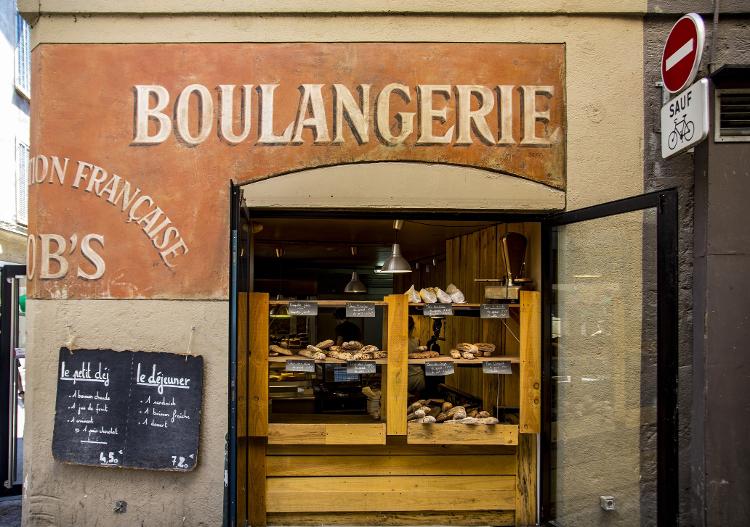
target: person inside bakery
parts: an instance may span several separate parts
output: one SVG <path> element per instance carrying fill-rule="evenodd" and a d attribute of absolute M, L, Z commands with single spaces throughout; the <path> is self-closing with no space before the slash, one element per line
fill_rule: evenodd
<path fill-rule="evenodd" d="M 335 310 L 334 315 L 337 324 L 335 328 L 336 345 L 340 346 L 342 343 L 352 341 L 362 341 L 362 333 L 359 327 L 346 318 L 346 308 L 339 308 Z"/>

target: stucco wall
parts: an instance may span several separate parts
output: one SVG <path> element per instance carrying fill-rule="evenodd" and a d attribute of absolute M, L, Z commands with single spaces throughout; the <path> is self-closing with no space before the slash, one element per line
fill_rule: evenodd
<path fill-rule="evenodd" d="M 216 525 L 221 508 L 223 438 L 226 428 L 226 303 L 220 302 L 109 301 L 30 301 L 31 334 L 27 408 L 31 415 L 28 433 L 26 519 L 27 525 L 44 525 L 45 518 L 36 512 L 53 511 L 59 525 L 94 525 L 97 520 L 100 525 L 171 524 L 172 519 L 186 517 L 185 525 Z M 394 15 L 384 8 L 375 16 L 319 14 L 303 18 L 289 13 L 269 15 L 245 14 L 238 16 L 186 14 L 176 17 L 155 14 L 147 17 L 127 15 L 98 16 L 44 15 L 34 22 L 34 43 L 207 42 L 402 41 L 481 42 L 562 42 L 566 44 L 567 146 L 567 209 L 573 209 L 643 192 L 643 91 L 641 2 L 620 2 L 610 7 L 617 13 L 630 10 L 632 16 L 598 16 L 584 13 L 604 11 L 601 2 L 575 2 L 546 2 L 552 14 L 526 17 L 515 12 L 506 16 L 468 16 L 460 10 L 479 12 L 479 2 L 460 3 L 448 15 Z M 194 318 L 207 329 L 202 338 L 198 327 L 194 349 L 205 348 L 207 376 L 201 450 L 203 459 L 195 474 L 177 475 L 64 466 L 53 461 L 50 451 L 57 349 L 67 338 L 66 323 L 79 335 L 78 346 L 175 351 L 186 344 L 188 321 Z M 115 517 L 110 510 L 115 499 L 124 499 L 136 505 L 124 517 Z M 38 10 L 38 2 L 24 2 L 28 12 Z M 605 452 L 598 452 L 599 463 L 608 463 Z M 566 7 L 579 12 L 574 16 L 565 16 Z M 339 3 L 321 2 L 319 7 Z M 216 210 L 217 217 L 227 211 Z"/>
<path fill-rule="evenodd" d="M 643 116 L 642 21 L 639 17 L 619 17 L 583 15 L 568 16 L 561 13 L 550 16 L 454 16 L 311 16 L 304 19 L 290 15 L 264 16 L 214 16 L 208 19 L 197 15 L 136 17 L 128 16 L 97 16 L 87 17 L 43 16 L 34 24 L 33 43 L 204 42 L 354 42 L 358 41 L 523 42 L 549 43 L 562 42 L 566 43 L 566 84 L 568 131 L 566 172 L 568 184 L 567 207 L 571 209 L 637 194 L 642 191 Z"/>
<path fill-rule="evenodd" d="M 686 152 L 665 160 L 661 158 L 659 111 L 662 105 L 662 90 L 657 85 L 660 80 L 660 64 L 663 42 L 671 27 L 683 13 L 693 10 L 703 14 L 706 27 L 706 45 L 699 77 L 707 75 L 713 40 L 712 1 L 700 0 L 665 3 L 651 0 L 648 8 L 655 13 L 646 18 L 644 29 L 644 127 L 645 149 L 644 177 L 645 189 L 649 191 L 675 187 L 679 193 L 679 335 L 678 378 L 680 519 L 684 525 L 703 525 L 705 520 L 704 508 L 703 421 L 703 377 L 694 375 L 696 361 L 700 364 L 705 358 L 693 356 L 693 269 L 694 247 L 693 229 L 694 203 L 694 157 L 692 152 Z M 722 1 L 716 44 L 713 59 L 713 70 L 724 64 L 745 64 L 750 62 L 750 19 L 746 16 L 737 16 L 736 13 L 749 10 L 746 2 Z M 674 14 L 668 16 L 655 14 L 664 11 Z"/>
<path fill-rule="evenodd" d="M 224 454 L 227 407 L 227 348 L 228 303 L 219 301 L 124 301 L 94 300 L 60 301 L 28 300 L 28 325 L 26 415 L 24 461 L 24 524 L 34 526 L 94 526 L 175 525 L 212 527 L 221 524 L 224 471 Z M 198 467 L 190 473 L 178 473 L 78 466 L 56 462 L 52 459 L 51 446 L 55 407 L 55 391 L 59 349 L 74 336 L 74 347 L 187 353 L 191 326 L 196 326 L 190 352 L 205 356 L 203 403 Z M 112 512 L 116 500 L 127 501 L 127 513 L 119 514 Z"/>
<path fill-rule="evenodd" d="M 19 233 L 8 231 L 0 230 L 0 261 L 4 262 L 19 263 L 23 264 L 26 260 L 26 237 Z"/>

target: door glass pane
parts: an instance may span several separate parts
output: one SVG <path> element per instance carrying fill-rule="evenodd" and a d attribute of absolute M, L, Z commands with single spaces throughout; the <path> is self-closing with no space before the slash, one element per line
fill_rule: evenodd
<path fill-rule="evenodd" d="M 24 407 L 25 393 L 25 380 L 26 324 L 26 279 L 23 275 L 16 278 L 18 300 L 16 314 L 16 328 L 13 369 L 11 379 L 15 383 L 11 396 L 15 398 L 15 414 L 12 418 L 12 426 L 15 430 L 10 434 L 15 436 L 15 450 L 13 458 L 9 461 L 15 466 L 12 470 L 13 478 L 13 484 L 22 484 L 23 476 L 23 437 L 25 421 L 25 411 Z"/>
<path fill-rule="evenodd" d="M 648 209 L 555 227 L 552 242 L 556 279 L 552 289 L 552 466 L 551 513 L 559 527 L 586 526 L 656 526 L 656 209 Z M 613 510 L 608 510 L 607 496 L 613 498 Z"/>

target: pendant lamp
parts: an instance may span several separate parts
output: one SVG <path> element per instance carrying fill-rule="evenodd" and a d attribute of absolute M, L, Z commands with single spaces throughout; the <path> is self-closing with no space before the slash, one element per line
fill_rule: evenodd
<path fill-rule="evenodd" d="M 357 272 L 352 272 L 352 276 L 350 280 L 345 287 L 344 292 L 347 293 L 367 293 L 367 288 L 363 282 L 359 278 Z"/>
<path fill-rule="evenodd" d="M 393 274 L 398 273 L 407 273 L 412 271 L 411 267 L 408 261 L 402 256 L 400 246 L 397 242 L 398 233 L 401 229 L 403 225 L 403 220 L 395 220 L 393 227 L 396 232 L 396 242 L 392 246 L 392 251 L 390 256 L 385 261 L 381 269 L 381 273 L 389 273 Z"/>

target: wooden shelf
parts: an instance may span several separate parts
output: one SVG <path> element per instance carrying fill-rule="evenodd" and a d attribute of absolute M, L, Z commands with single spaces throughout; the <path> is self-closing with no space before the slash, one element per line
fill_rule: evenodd
<path fill-rule="evenodd" d="M 454 311 L 467 310 L 479 310 L 481 305 L 482 304 L 476 303 L 463 303 L 459 304 L 454 302 L 452 305 Z M 416 308 L 423 307 L 428 304 L 422 303 L 410 303 L 409 306 L 411 308 Z M 520 303 L 512 303 L 508 304 L 505 304 L 512 308 L 516 308 L 520 307 Z"/>
<path fill-rule="evenodd" d="M 268 357 L 268 363 L 284 363 L 288 360 L 314 360 L 312 358 L 296 355 L 291 356 L 286 356 Z M 348 361 L 336 359 L 328 358 L 324 360 L 315 360 L 314 362 L 318 364 L 346 364 Z M 387 364 L 387 357 L 382 359 L 375 359 L 371 361 L 377 364 L 383 365 Z"/>
<path fill-rule="evenodd" d="M 346 307 L 347 304 L 352 303 L 356 303 L 369 304 L 381 307 L 386 306 L 386 302 L 382 301 L 358 300 L 269 300 L 269 306 L 276 306 L 287 305 L 291 302 L 311 302 L 315 303 L 320 307 Z"/>
<path fill-rule="evenodd" d="M 480 304 L 474 303 L 470 303 L 456 304 L 452 304 L 453 310 L 452 316 L 479 318 L 480 316 Z M 426 304 L 422 303 L 410 303 L 408 308 L 409 314 L 419 316 L 424 316 L 423 311 Z M 506 304 L 509 308 L 513 308 L 512 316 L 516 318 L 516 312 L 515 308 L 519 308 L 521 304 L 515 303 L 511 304 Z M 501 319 L 486 319 L 489 320 L 503 320 Z"/>
<path fill-rule="evenodd" d="M 438 445 L 518 445 L 519 426 L 515 425 L 500 424 L 490 425 L 472 425 L 460 423 L 453 424 L 441 423 L 434 423 L 424 424 L 410 421 L 407 425 L 407 444 Z"/>
<path fill-rule="evenodd" d="M 514 356 L 501 356 L 479 357 L 472 359 L 454 359 L 448 356 L 441 356 L 441 357 L 429 359 L 408 359 L 408 364 L 425 364 L 429 362 L 453 362 L 454 364 L 465 365 L 480 365 L 484 362 L 491 361 L 507 361 L 515 364 L 520 363 L 520 357 Z"/>

